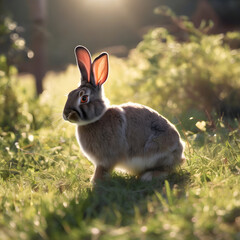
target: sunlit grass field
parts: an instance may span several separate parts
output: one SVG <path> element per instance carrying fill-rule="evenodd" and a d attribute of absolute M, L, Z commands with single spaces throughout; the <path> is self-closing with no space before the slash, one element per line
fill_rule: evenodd
<path fill-rule="evenodd" d="M 216 119 L 214 123 L 215 127 L 212 131 L 205 131 L 203 123 L 199 122 L 199 132 L 190 134 L 183 126 L 191 122 L 175 121 L 177 127 L 180 131 L 183 139 L 186 143 L 186 162 L 164 181 L 142 182 L 129 175 L 114 172 L 111 177 L 95 186 L 91 185 L 90 180 L 94 168 L 81 153 L 75 137 L 75 126 L 62 121 L 62 113 L 67 93 L 78 85 L 80 77 L 79 72 L 76 66 L 70 66 L 63 72 L 57 73 L 49 72 L 46 76 L 44 84 L 46 89 L 38 101 L 33 100 L 33 91 L 34 85 L 31 76 L 17 76 L 14 88 L 20 102 L 22 102 L 21 113 L 38 127 L 32 128 L 28 126 L 24 126 L 16 133 L 8 131 L 0 133 L 1 160 L 0 173 L 0 240 L 17 239 L 74 239 L 169 239 L 177 239 L 190 240 L 196 239 L 219 240 L 240 239 L 240 141 L 239 126 L 237 122 L 227 123 L 220 119 Z M 137 101 L 144 104 L 144 99 L 139 99 L 138 94 L 130 88 L 131 78 L 134 72 L 128 72 L 123 60 L 111 57 L 111 63 L 110 76 L 105 85 L 105 94 L 114 105 L 129 101 Z M 34 116 L 28 114 L 28 107 L 23 103 L 27 101 L 32 101 L 33 107 L 40 108 Z M 42 125 L 38 126 L 39 119 L 43 119 Z M 50 122 L 44 119 L 49 114 Z"/>

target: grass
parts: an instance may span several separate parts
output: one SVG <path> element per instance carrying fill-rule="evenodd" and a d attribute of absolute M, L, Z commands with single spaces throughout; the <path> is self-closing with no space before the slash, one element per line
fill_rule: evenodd
<path fill-rule="evenodd" d="M 64 75 L 57 75 L 49 74 L 45 83 L 47 90 L 38 102 L 44 104 L 48 102 L 54 112 L 54 121 L 37 129 L 25 128 L 18 132 L 0 131 L 0 164 L 0 240 L 17 239 L 94 239 L 180 239 L 186 240 L 199 239 L 225 239 L 240 239 L 240 137 L 239 130 L 229 130 L 220 119 L 213 131 L 201 131 L 194 135 L 185 133 L 187 144 L 186 154 L 187 160 L 185 164 L 163 182 L 155 181 L 144 183 L 127 174 L 115 173 L 105 181 L 93 186 L 89 182 L 94 168 L 81 153 L 74 136 L 74 126 L 64 123 L 60 120 L 61 110 L 64 99 L 59 95 L 63 95 L 67 88 L 60 89 L 61 82 L 69 80 L 68 87 L 72 86 L 74 81 Z M 54 78 L 59 80 L 58 85 L 54 84 Z M 71 75 L 74 70 L 70 68 Z"/>

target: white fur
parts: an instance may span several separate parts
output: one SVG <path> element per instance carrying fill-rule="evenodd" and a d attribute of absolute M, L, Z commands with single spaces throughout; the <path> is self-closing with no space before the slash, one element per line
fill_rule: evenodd
<path fill-rule="evenodd" d="M 154 155 L 150 156 L 140 157 L 134 157 L 125 161 L 121 161 L 116 167 L 122 170 L 126 170 L 126 171 L 131 173 L 136 174 L 140 173 L 148 169 L 153 168 L 155 167 L 157 162 L 161 159 L 162 159 L 162 166 L 164 166 L 171 165 L 173 162 L 173 156 L 168 152 L 161 152 L 163 153 L 158 153 Z"/>

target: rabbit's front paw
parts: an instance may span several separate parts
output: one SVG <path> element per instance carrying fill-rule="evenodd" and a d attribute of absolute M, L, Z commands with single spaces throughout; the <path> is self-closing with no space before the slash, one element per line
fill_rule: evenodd
<path fill-rule="evenodd" d="M 106 175 L 108 175 L 109 171 L 108 169 L 102 166 L 96 166 L 96 168 L 93 176 L 91 180 L 92 183 L 95 183 L 99 180 L 103 180 Z"/>

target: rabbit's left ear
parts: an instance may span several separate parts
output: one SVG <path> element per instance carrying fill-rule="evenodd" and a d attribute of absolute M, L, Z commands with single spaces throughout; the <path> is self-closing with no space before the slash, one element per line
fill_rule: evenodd
<path fill-rule="evenodd" d="M 92 65 L 92 69 L 95 81 L 95 84 L 101 86 L 107 79 L 109 70 L 108 61 L 108 54 L 106 53 L 102 53 L 95 59 Z"/>
<path fill-rule="evenodd" d="M 82 46 L 77 46 L 75 49 L 75 53 L 78 66 L 80 70 L 82 77 L 82 82 L 90 82 L 91 63 L 91 57 L 90 53 L 87 48 L 86 48 Z"/>

